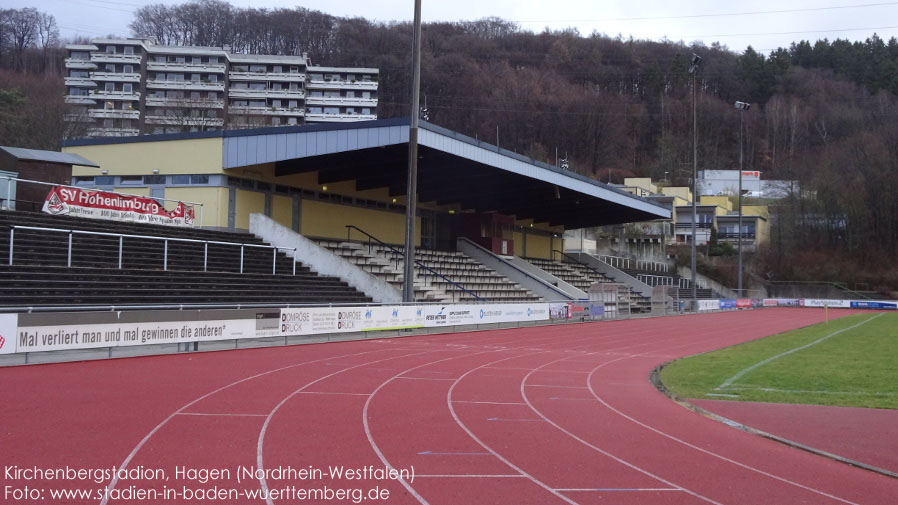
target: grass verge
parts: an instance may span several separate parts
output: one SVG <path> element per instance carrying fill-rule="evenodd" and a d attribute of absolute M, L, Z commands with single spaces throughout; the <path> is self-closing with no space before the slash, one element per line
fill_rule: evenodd
<path fill-rule="evenodd" d="M 841 318 L 830 322 L 764 338 L 709 353 L 677 360 L 661 370 L 661 382 L 679 397 L 690 398 L 809 404 L 898 409 L 898 313 L 868 313 Z"/>

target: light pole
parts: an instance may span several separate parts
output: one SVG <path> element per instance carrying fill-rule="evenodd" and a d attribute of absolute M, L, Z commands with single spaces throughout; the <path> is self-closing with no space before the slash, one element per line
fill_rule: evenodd
<path fill-rule="evenodd" d="M 740 141 L 738 187 L 738 260 L 738 284 L 737 291 L 739 295 L 744 297 L 743 292 L 743 259 L 742 236 L 743 220 L 742 197 L 743 192 L 742 185 L 742 176 L 744 167 L 743 154 L 743 113 L 750 109 L 751 104 L 746 102 L 736 101 L 734 107 L 739 111 L 740 121 L 740 131 L 739 135 Z"/>
<path fill-rule="evenodd" d="M 696 224 L 697 218 L 696 199 L 698 198 L 697 187 L 697 125 L 696 102 L 696 77 L 702 58 L 693 52 L 688 71 L 693 77 L 692 94 L 693 116 L 693 184 L 692 207 L 691 242 L 691 289 L 692 307 L 695 311 L 697 307 L 696 268 Z"/>
<path fill-rule="evenodd" d="M 410 115 L 408 176 L 407 181 L 406 226 L 404 259 L 403 302 L 408 303 L 414 303 L 414 286 L 415 234 L 416 216 L 418 148 L 417 141 L 418 133 L 420 89 L 421 15 L 421 0 L 415 0 L 414 7 L 413 51 L 412 66 L 412 102 L 409 111 Z"/>

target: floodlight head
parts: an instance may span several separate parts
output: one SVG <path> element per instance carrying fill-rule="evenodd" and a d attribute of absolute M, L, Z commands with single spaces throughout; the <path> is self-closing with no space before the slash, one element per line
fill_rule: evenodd
<path fill-rule="evenodd" d="M 701 63 L 702 59 L 698 54 L 693 53 L 691 58 L 688 72 L 691 74 L 695 73 Z"/>
<path fill-rule="evenodd" d="M 734 105 L 734 108 L 741 111 L 747 111 L 751 108 L 751 104 L 746 102 L 736 101 Z"/>

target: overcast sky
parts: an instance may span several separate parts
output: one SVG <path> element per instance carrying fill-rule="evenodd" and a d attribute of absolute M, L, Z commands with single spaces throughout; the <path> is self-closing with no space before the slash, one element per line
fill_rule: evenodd
<path fill-rule="evenodd" d="M 526 0 L 422 0 L 423 21 L 473 20 L 493 16 L 515 21 L 524 29 L 538 32 L 547 27 L 554 29 L 576 27 L 585 36 L 595 31 L 609 35 L 659 40 L 665 38 L 675 41 L 703 41 L 707 44 L 717 41 L 740 53 L 749 45 L 765 53 L 778 47 L 787 47 L 792 41 L 842 38 L 864 40 L 875 32 L 885 39 L 898 35 L 898 1 L 855 0 L 747 0 L 739 3 L 714 0 L 639 0 L 611 1 L 577 0 L 530 1 Z M 109 34 L 130 35 L 128 27 L 133 11 L 143 5 L 161 3 L 157 0 L 3 0 L 4 7 L 34 7 L 55 16 L 63 37 L 68 38 L 78 35 L 96 37 Z M 413 16 L 413 0 L 310 0 L 296 1 L 274 0 L 231 0 L 232 5 L 244 7 L 305 7 L 338 16 L 357 16 L 380 21 L 411 20 Z M 160 0 L 166 4 L 183 3 L 177 0 Z"/>

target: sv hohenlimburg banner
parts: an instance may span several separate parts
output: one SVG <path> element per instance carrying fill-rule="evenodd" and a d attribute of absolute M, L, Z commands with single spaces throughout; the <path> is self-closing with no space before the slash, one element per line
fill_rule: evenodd
<path fill-rule="evenodd" d="M 166 210 L 161 204 L 152 198 L 97 191 L 86 191 L 81 189 L 55 186 L 49 192 L 42 208 L 43 212 L 55 215 L 69 215 L 90 218 L 187 227 L 194 226 L 194 210 L 181 202 L 171 211 Z"/>

